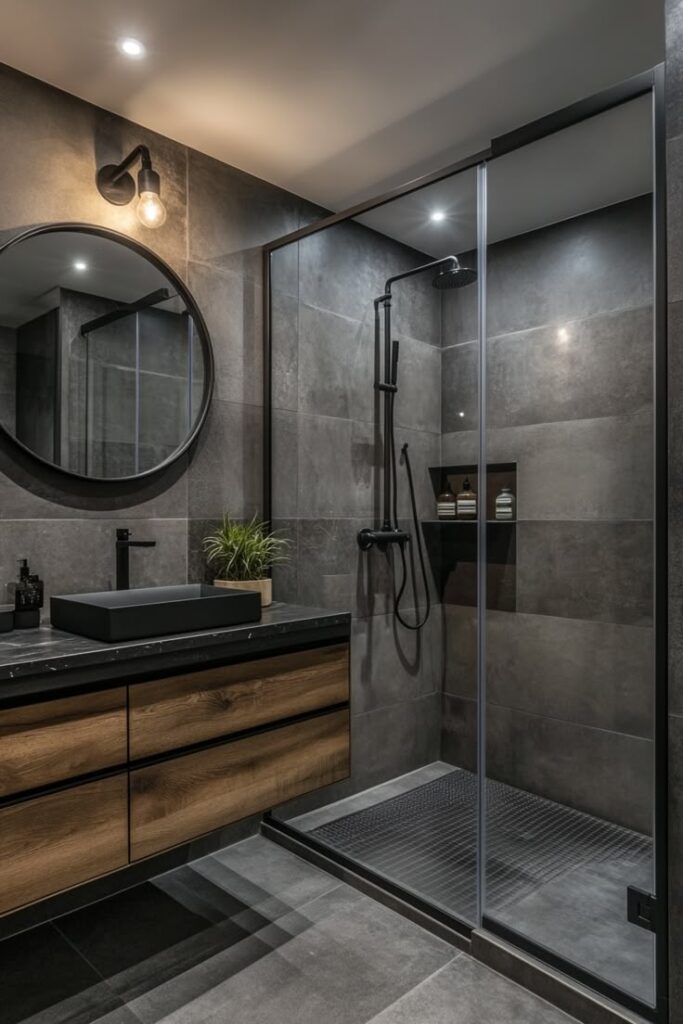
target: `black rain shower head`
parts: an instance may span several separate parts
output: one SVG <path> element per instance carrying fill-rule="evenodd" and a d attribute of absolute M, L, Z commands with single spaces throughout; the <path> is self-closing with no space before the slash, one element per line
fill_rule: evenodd
<path fill-rule="evenodd" d="M 432 283 L 435 288 L 442 290 L 454 289 L 466 286 L 473 283 L 477 280 L 477 273 L 474 269 L 462 267 L 456 259 L 453 265 L 442 268 L 434 278 Z"/>

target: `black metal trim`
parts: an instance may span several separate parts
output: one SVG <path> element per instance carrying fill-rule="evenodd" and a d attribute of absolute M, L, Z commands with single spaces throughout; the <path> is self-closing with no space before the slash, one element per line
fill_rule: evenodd
<path fill-rule="evenodd" d="M 669 973 L 668 912 L 669 901 L 668 870 L 668 369 L 667 221 L 666 131 L 665 118 L 665 80 L 664 65 L 660 64 L 654 70 L 653 104 L 654 198 L 654 320 L 655 378 L 654 383 L 655 425 L 655 606 L 654 783 L 655 892 L 657 898 L 656 945 L 655 969 L 656 973 L 656 1001 L 660 1022 L 668 1019 L 668 977 Z"/>
<path fill-rule="evenodd" d="M 159 288 L 133 302 L 124 304 L 111 311 L 82 324 L 79 333 L 85 335 L 93 331 L 124 318 L 134 313 L 168 300 L 173 297 L 167 288 Z"/>
<path fill-rule="evenodd" d="M 152 468 L 136 474 L 118 477 L 100 477 L 83 474 L 65 468 L 40 456 L 0 425 L 0 429 L 22 452 L 41 464 L 66 476 L 97 484 L 117 485 L 156 476 L 173 464 L 193 446 L 205 422 L 213 392 L 215 373 L 214 358 L 208 328 L 197 304 L 188 288 L 175 271 L 151 249 L 129 236 L 114 230 L 87 223 L 75 222 L 53 222 L 28 229 L 14 236 L 0 246 L 0 257 L 12 246 L 38 235 L 62 232 L 83 233 L 105 238 L 126 246 L 147 260 L 170 281 L 190 312 L 201 344 L 205 362 L 205 380 L 201 406 L 191 430 L 183 444 L 162 462 Z"/>
<path fill-rule="evenodd" d="M 263 470 L 263 519 L 269 532 L 272 528 L 272 328 L 271 258 L 269 247 L 264 247 L 262 253 L 262 273 L 263 277 L 262 294 L 263 308 L 262 312 L 263 326 Z M 272 577 L 272 568 L 269 575 Z"/>
<path fill-rule="evenodd" d="M 335 863 L 347 871 L 356 874 L 371 884 L 386 891 L 399 900 L 406 903 L 466 938 L 470 937 L 474 926 L 467 923 L 381 874 L 363 864 L 348 857 L 329 845 L 313 837 L 308 833 L 297 829 L 281 819 L 274 816 L 271 810 L 264 814 L 262 821 L 265 825 Z"/>
<path fill-rule="evenodd" d="M 511 152 L 639 97 L 648 93 L 653 89 L 655 70 L 649 70 L 632 77 L 614 86 L 610 87 L 492 139 L 491 144 L 491 157 L 495 158 Z"/>
<path fill-rule="evenodd" d="M 497 936 L 512 945 L 590 989 L 651 1021 L 658 1021 L 659 1017 L 656 1009 L 582 967 L 509 927 L 484 914 L 482 920 L 482 928 Z"/>

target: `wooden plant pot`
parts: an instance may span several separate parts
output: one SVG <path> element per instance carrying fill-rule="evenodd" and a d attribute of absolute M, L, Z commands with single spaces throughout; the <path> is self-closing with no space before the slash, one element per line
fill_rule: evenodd
<path fill-rule="evenodd" d="M 261 607 L 269 607 L 272 603 L 272 580 L 269 578 L 260 580 L 238 581 L 215 579 L 212 581 L 215 586 L 234 589 L 258 591 L 261 596 Z"/>

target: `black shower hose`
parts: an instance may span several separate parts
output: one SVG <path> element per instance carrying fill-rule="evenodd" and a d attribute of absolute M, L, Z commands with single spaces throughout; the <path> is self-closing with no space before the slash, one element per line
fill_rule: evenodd
<path fill-rule="evenodd" d="M 396 576 L 393 558 L 393 553 L 389 557 L 392 575 L 392 583 L 394 595 L 394 613 L 398 621 L 409 630 L 418 631 L 427 623 L 431 609 L 431 600 L 416 501 L 414 483 L 408 450 L 408 442 L 402 445 L 401 452 L 405 462 L 411 505 L 414 530 L 426 602 L 424 615 L 420 619 L 417 592 L 415 592 L 416 619 L 414 623 L 408 622 L 403 616 L 400 610 L 400 603 L 407 584 L 408 572 L 405 544 L 399 544 L 402 571 L 401 583 L 397 593 L 396 586 Z M 394 425 L 394 393 L 390 399 L 390 441 L 393 501 L 393 510 L 394 528 L 398 530 L 397 474 Z M 413 551 L 411 547 L 411 567 L 413 578 L 415 580 Z"/>

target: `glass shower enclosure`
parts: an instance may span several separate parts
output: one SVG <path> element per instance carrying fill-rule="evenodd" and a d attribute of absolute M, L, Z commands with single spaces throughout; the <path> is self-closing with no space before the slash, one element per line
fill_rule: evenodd
<path fill-rule="evenodd" d="M 665 870 L 662 715 L 665 707 L 665 569 L 662 453 L 665 449 L 663 286 L 659 259 L 663 242 L 658 71 L 499 139 L 471 160 L 357 210 L 308 225 L 267 247 L 266 359 L 269 456 L 265 488 L 272 525 L 293 541 L 293 562 L 274 571 L 275 599 L 352 610 L 352 766 L 349 780 L 272 812 L 267 834 L 353 871 L 466 938 L 475 930 L 498 937 L 624 1005 L 656 1020 L 665 996 Z M 391 443 L 393 502 L 388 524 L 411 540 L 359 548 L 358 531 L 385 525 L 385 445 Z M 387 304 L 387 279 L 397 278 L 391 290 L 390 364 L 374 323 Z M 452 256 L 470 273 L 455 286 L 438 275 Z M 384 415 L 388 380 L 393 399 L 390 421 Z M 420 573 L 420 544 L 428 571 Z"/>

